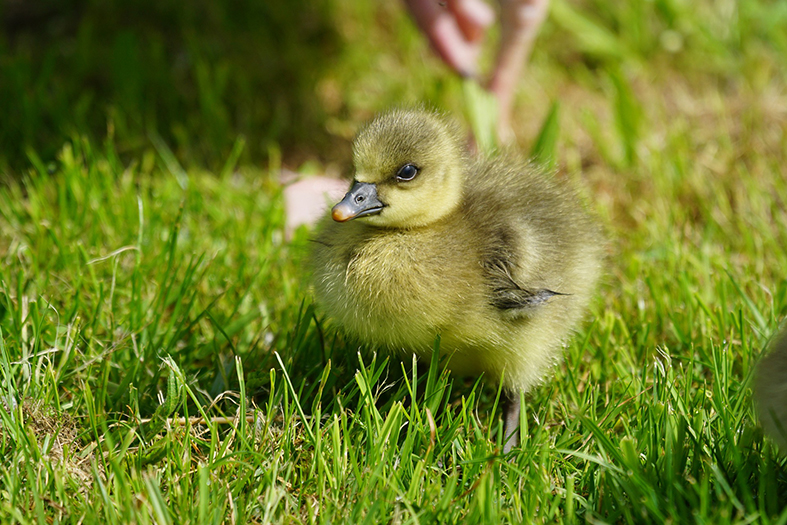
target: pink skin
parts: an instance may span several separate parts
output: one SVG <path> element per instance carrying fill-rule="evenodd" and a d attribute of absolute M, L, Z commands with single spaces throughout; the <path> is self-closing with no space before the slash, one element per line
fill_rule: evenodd
<path fill-rule="evenodd" d="M 462 76 L 470 77 L 476 74 L 477 62 L 486 29 L 493 23 L 495 15 L 491 8 L 481 0 L 446 0 L 442 3 L 438 0 L 404 0 L 416 22 L 426 35 L 434 49 L 447 64 Z"/>
<path fill-rule="evenodd" d="M 493 23 L 494 15 L 490 7 L 481 0 L 404 0 L 419 27 L 424 31 L 435 50 L 449 66 L 462 76 L 471 77 L 477 74 L 477 62 L 486 29 Z M 498 134 L 502 141 L 509 141 L 512 135 L 510 127 L 512 106 L 518 78 L 529 55 L 540 26 L 547 14 L 549 0 L 498 0 L 500 5 L 501 37 L 495 65 L 490 77 L 487 87 L 498 100 Z"/>
<path fill-rule="evenodd" d="M 539 29 L 547 14 L 549 0 L 499 0 L 501 8 L 501 38 L 495 66 L 487 87 L 498 99 L 498 134 L 503 141 L 510 140 L 512 133 L 510 124 L 511 112 L 517 81 L 528 58 Z"/>
<path fill-rule="evenodd" d="M 286 221 L 285 235 L 288 240 L 292 238 L 293 233 L 296 228 L 303 224 L 311 225 L 316 223 L 325 213 L 328 208 L 341 200 L 348 188 L 348 181 L 328 177 L 318 176 L 297 180 L 297 174 L 285 171 L 280 175 L 284 190 Z"/>

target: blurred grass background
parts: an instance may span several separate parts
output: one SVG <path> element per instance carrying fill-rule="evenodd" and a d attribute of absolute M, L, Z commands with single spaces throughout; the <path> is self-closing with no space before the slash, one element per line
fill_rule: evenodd
<path fill-rule="evenodd" d="M 474 110 L 465 85 L 435 58 L 399 3 L 328 0 L 284 2 L 6 1 L 0 5 L 0 365 L 2 371 L 0 521 L 21 523 L 404 522 L 787 523 L 787 462 L 758 429 L 750 392 L 754 364 L 787 312 L 787 33 L 787 3 L 761 0 L 554 1 L 517 95 L 514 123 L 519 150 L 537 153 L 578 183 L 609 234 L 609 275 L 590 317 L 552 379 L 527 397 L 523 447 L 508 459 L 497 456 L 501 428 L 494 412 L 495 392 L 429 372 L 424 398 L 411 401 L 408 383 L 383 366 L 383 357 L 359 356 L 314 315 L 301 262 L 308 245 L 308 230 L 285 243 L 279 168 L 284 166 L 303 173 L 349 171 L 349 140 L 363 120 L 392 105 L 426 102 L 469 121 Z M 253 422 L 176 424 L 169 417 L 251 415 Z"/>
<path fill-rule="evenodd" d="M 117 144 L 120 152 L 134 156 L 150 144 L 149 135 L 157 133 L 170 144 L 180 159 L 210 167 L 226 157 L 238 135 L 248 136 L 247 161 L 262 159 L 270 147 L 282 147 L 296 155 L 299 151 L 330 151 L 324 129 L 325 113 L 314 93 L 318 82 L 341 55 L 344 45 L 334 23 L 332 6 L 325 1 L 261 2 L 248 1 L 220 2 L 38 0 L 3 2 L 4 35 L 0 44 L 1 67 L 0 110 L 4 123 L 0 143 L 6 165 L 18 166 L 29 147 L 45 158 L 52 158 L 65 140 L 83 134 L 100 141 L 107 138 Z"/>
<path fill-rule="evenodd" d="M 152 135 L 160 135 L 184 164 L 219 169 L 241 135 L 245 141 L 241 163 L 265 163 L 273 150 L 281 150 L 287 162 L 296 166 L 308 159 L 347 161 L 347 142 L 359 122 L 390 105 L 425 101 L 462 114 L 463 106 L 459 81 L 435 58 L 399 3 L 370 3 L 335 0 L 279 2 L 215 2 L 48 0 L 7 0 L 0 5 L 3 27 L 0 48 L 0 166 L 17 173 L 25 166 L 30 150 L 49 162 L 64 142 L 83 134 L 98 143 L 109 139 L 126 159 L 150 147 Z M 632 84 L 638 98 L 668 103 L 682 91 L 698 94 L 718 86 L 725 97 L 765 90 L 772 78 L 784 74 L 786 8 L 784 2 L 758 2 L 655 0 L 648 2 L 613 2 L 585 0 L 576 2 L 557 1 L 539 40 L 518 101 L 517 135 L 525 142 L 532 140 L 545 114 L 547 101 L 558 99 L 575 107 L 568 118 L 588 113 L 598 118 L 598 106 L 614 92 L 624 105 Z M 616 125 L 633 141 L 644 109 L 631 100 Z M 655 85 L 672 91 L 660 96 L 637 89 Z M 628 164 L 634 152 L 629 142 L 624 147 Z"/>

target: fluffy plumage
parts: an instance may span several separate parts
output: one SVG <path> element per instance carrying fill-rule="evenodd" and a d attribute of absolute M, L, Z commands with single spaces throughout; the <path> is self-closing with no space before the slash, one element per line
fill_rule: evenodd
<path fill-rule="evenodd" d="M 768 355 L 759 362 L 757 369 L 754 391 L 759 411 L 760 419 L 765 430 L 782 448 L 783 452 L 787 453 L 787 327 L 785 330 L 774 338 Z"/>
<path fill-rule="evenodd" d="M 314 286 L 318 302 L 343 332 L 365 343 L 405 355 L 413 353 L 428 361 L 437 335 L 441 337 L 440 352 L 451 356 L 448 366 L 457 374 L 478 376 L 483 373 L 486 381 L 497 382 L 501 379 L 515 406 L 507 415 L 507 436 L 518 424 L 518 393 L 532 387 L 559 358 L 561 347 L 582 318 L 600 275 L 602 244 L 598 230 L 570 189 L 547 173 L 510 158 L 470 159 L 454 126 L 437 114 L 423 111 L 396 110 L 377 117 L 360 132 L 354 143 L 355 180 L 345 199 L 333 208 L 334 221 L 324 221 L 313 248 Z"/>

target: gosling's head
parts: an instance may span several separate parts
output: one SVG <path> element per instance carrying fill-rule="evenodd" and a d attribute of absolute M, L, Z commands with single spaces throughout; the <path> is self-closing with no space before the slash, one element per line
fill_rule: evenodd
<path fill-rule="evenodd" d="M 352 187 L 341 202 L 334 206 L 331 217 L 338 222 L 359 218 L 375 226 L 395 228 L 413 228 L 427 225 L 440 219 L 457 208 L 461 199 L 464 171 L 467 159 L 459 134 L 453 124 L 434 113 L 422 110 L 394 110 L 376 117 L 357 135 L 353 145 L 355 176 Z"/>

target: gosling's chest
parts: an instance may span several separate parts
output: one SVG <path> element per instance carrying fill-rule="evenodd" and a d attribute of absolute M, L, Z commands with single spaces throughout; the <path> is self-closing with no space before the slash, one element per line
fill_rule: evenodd
<path fill-rule="evenodd" d="M 348 294 L 353 294 L 360 303 L 368 302 L 373 309 L 401 315 L 413 310 L 422 310 L 437 303 L 447 301 L 456 302 L 461 301 L 468 276 L 467 260 L 452 260 L 449 256 L 455 247 L 449 238 L 435 239 L 434 235 L 404 233 L 375 236 L 356 246 L 347 254 L 344 279 Z"/>
<path fill-rule="evenodd" d="M 418 339 L 431 346 L 435 335 L 445 327 L 458 323 L 470 302 L 479 301 L 478 294 L 480 275 L 477 257 L 467 245 L 462 246 L 461 239 L 434 233 L 422 234 L 410 232 L 370 236 L 336 254 L 322 278 L 322 285 L 318 285 L 318 294 L 330 309 L 327 313 L 341 323 L 345 330 L 371 342 L 393 346 Z"/>

